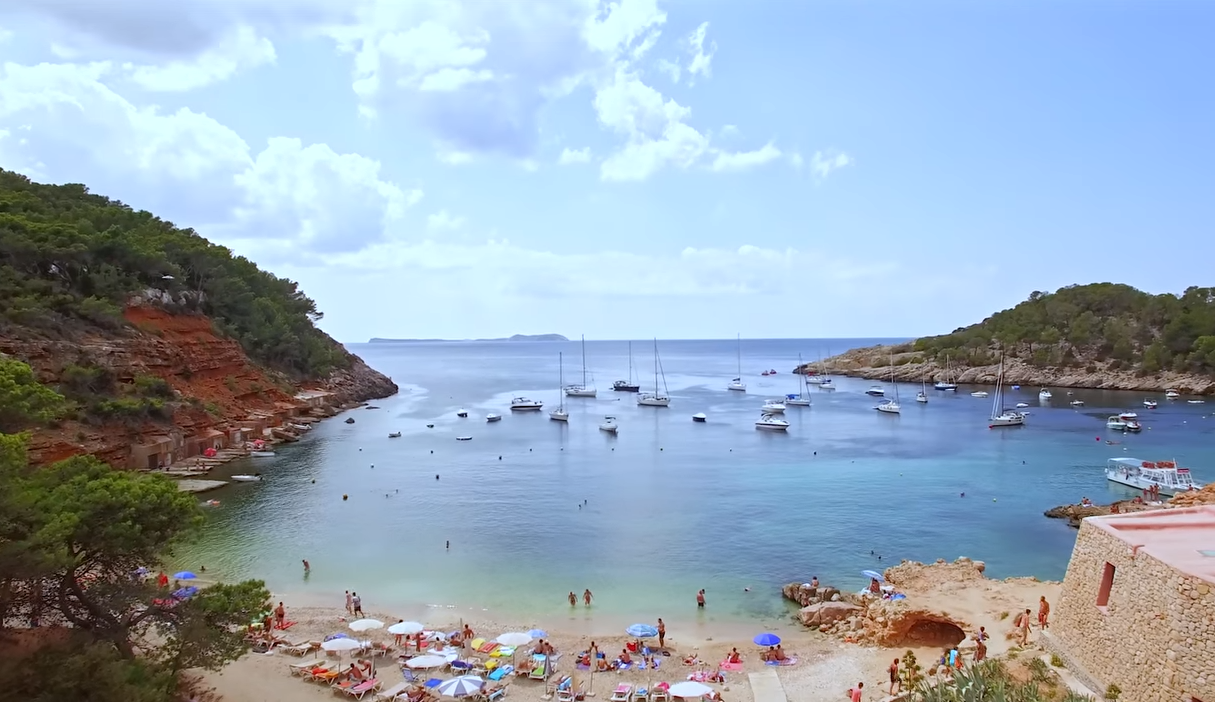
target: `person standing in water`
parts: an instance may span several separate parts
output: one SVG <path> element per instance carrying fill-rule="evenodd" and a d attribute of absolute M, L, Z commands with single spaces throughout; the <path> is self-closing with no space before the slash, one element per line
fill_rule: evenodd
<path fill-rule="evenodd" d="M 583 595 L 584 605 L 588 607 L 590 606 L 593 598 L 592 592 L 588 588 L 584 591 Z"/>
<path fill-rule="evenodd" d="M 575 607 L 577 603 L 577 597 L 572 590 L 568 595 L 568 600 L 571 607 Z"/>
<path fill-rule="evenodd" d="M 698 592 L 696 597 L 697 605 L 699 609 L 703 609 L 705 606 L 705 590 L 701 588 Z"/>

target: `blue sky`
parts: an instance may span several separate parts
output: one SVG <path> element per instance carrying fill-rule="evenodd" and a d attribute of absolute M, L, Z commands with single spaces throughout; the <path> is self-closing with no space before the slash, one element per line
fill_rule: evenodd
<path fill-rule="evenodd" d="M 1215 215 L 1215 94 L 1210 89 L 1209 38 L 1215 28 L 1215 5 L 1199 2 L 786 2 L 531 0 L 405 2 L 401 0 L 178 0 L 11 0 L 0 7 L 0 165 L 48 182 L 77 182 L 190 227 L 302 285 L 327 314 L 322 326 L 343 341 L 378 336 L 462 338 L 552 331 L 592 338 L 678 338 L 910 336 L 948 331 L 1023 300 L 1030 292 L 1080 282 L 1121 281 L 1158 293 L 1206 283 Z"/>

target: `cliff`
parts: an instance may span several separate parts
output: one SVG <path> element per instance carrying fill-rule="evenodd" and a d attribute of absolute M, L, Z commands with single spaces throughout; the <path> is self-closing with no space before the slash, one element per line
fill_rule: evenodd
<path fill-rule="evenodd" d="M 893 376 L 897 382 L 917 383 L 951 379 L 955 383 L 975 385 L 995 385 L 999 369 L 998 359 L 988 358 L 991 362 L 973 366 L 962 365 L 953 360 L 948 361 L 926 358 L 924 353 L 912 350 L 910 343 L 894 346 L 877 346 L 855 349 L 819 362 L 808 363 L 796 368 L 794 372 L 816 372 L 887 381 Z M 1005 358 L 1004 363 L 1004 385 L 1022 385 L 1030 387 L 1064 387 L 1156 392 L 1174 389 L 1184 393 L 1204 395 L 1215 393 L 1215 378 L 1199 374 L 1169 371 L 1147 376 L 1128 370 L 1110 369 L 1107 364 L 1095 364 L 1091 367 L 1043 367 L 1015 358 Z M 893 374 L 890 362 L 893 354 Z"/>

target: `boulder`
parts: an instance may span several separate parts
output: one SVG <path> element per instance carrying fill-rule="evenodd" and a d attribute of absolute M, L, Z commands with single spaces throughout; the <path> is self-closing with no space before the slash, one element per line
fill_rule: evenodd
<path fill-rule="evenodd" d="M 829 625 L 851 616 L 861 608 L 847 602 L 821 602 L 804 607 L 799 611 L 798 618 L 804 626 L 816 626 Z"/>

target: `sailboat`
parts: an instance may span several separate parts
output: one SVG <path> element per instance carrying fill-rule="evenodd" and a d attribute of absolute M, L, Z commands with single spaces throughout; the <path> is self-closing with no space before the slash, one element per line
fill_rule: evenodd
<path fill-rule="evenodd" d="M 585 338 L 583 335 L 581 341 L 582 365 L 582 381 L 581 385 L 572 385 L 565 388 L 564 392 L 566 396 L 575 397 L 596 397 L 597 391 L 592 381 L 589 385 L 587 382 L 587 373 L 585 347 Z"/>
<path fill-rule="evenodd" d="M 799 378 L 799 393 L 787 395 L 785 404 L 791 406 L 809 406 L 811 403 L 808 386 L 811 382 L 808 375 L 808 370 L 803 367 L 801 354 L 799 354 L 798 368 L 804 371 L 796 376 Z"/>
<path fill-rule="evenodd" d="M 628 344 L 629 354 L 629 371 L 628 380 L 618 380 L 614 382 L 612 388 L 614 391 L 627 392 L 637 392 L 641 389 L 639 383 L 635 383 L 633 379 L 633 358 L 631 350 L 631 340 Z"/>
<path fill-rule="evenodd" d="M 823 370 L 823 375 L 818 381 L 820 389 L 826 391 L 834 391 L 835 387 L 830 377 L 828 368 L 820 352 L 820 365 Z M 830 350 L 828 347 L 827 352 L 828 359 L 830 357 Z"/>
<path fill-rule="evenodd" d="M 667 407 L 670 403 L 670 399 L 666 389 L 665 375 L 661 370 L 656 339 L 654 341 L 654 359 L 655 391 L 652 393 L 641 393 L 637 399 L 637 405 L 642 406 Z M 659 379 L 661 373 L 662 385 L 661 391 L 659 388 Z"/>
<path fill-rule="evenodd" d="M 1003 396 L 1003 356 L 1001 356 L 995 395 L 992 407 L 989 428 L 1020 426 L 1024 425 L 1025 415 L 1019 411 L 1002 408 Z"/>
<path fill-rule="evenodd" d="M 936 390 L 949 391 L 956 391 L 957 388 L 948 355 L 946 355 L 946 370 L 944 378 L 935 382 L 934 387 Z"/>
<path fill-rule="evenodd" d="M 728 384 L 727 389 L 733 391 L 746 392 L 746 384 L 741 381 L 741 336 L 738 334 L 737 343 L 737 370 L 738 376 L 736 377 Z"/>
<path fill-rule="evenodd" d="M 928 396 L 926 392 L 926 381 L 922 381 L 922 389 L 917 394 L 916 398 L 916 402 L 921 403 L 928 403 Z"/>
<path fill-rule="evenodd" d="M 563 356 L 559 351 L 559 407 L 550 413 L 550 419 L 555 421 L 568 422 L 569 416 L 564 406 L 564 399 L 563 360 Z"/>
<path fill-rule="evenodd" d="M 875 407 L 877 411 L 890 414 L 900 414 L 901 408 L 898 399 L 898 386 L 894 378 L 894 371 L 893 354 L 891 354 L 891 382 L 896 396 L 892 399 L 888 399 Z"/>

